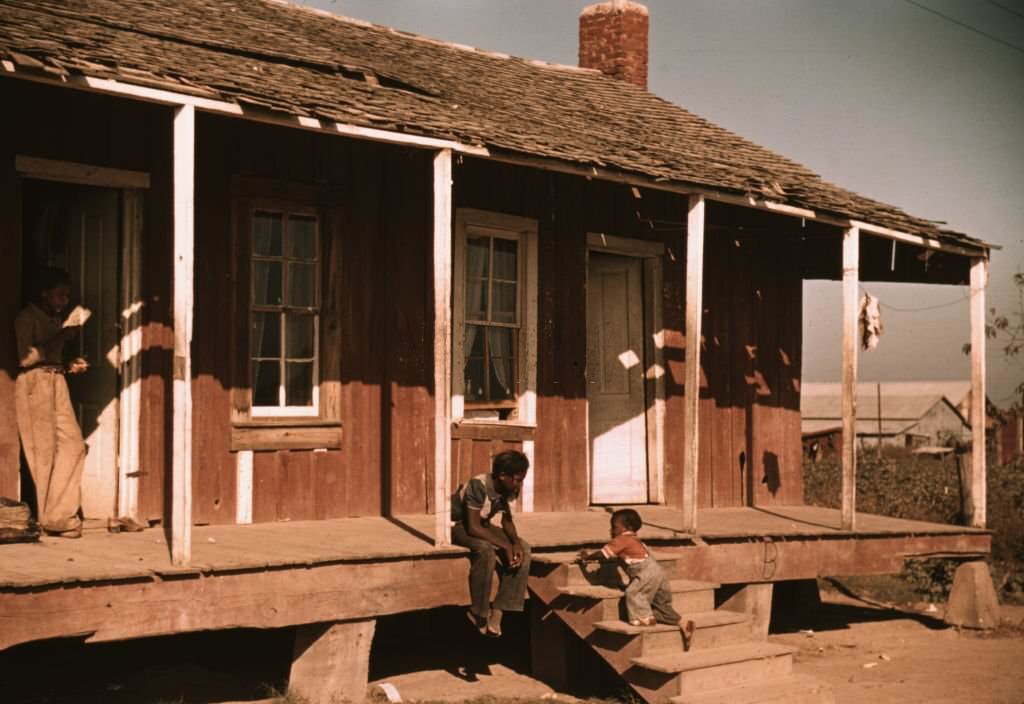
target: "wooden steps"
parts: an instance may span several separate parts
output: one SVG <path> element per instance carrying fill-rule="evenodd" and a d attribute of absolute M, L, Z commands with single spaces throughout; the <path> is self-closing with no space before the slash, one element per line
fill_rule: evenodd
<path fill-rule="evenodd" d="M 612 667 L 641 698 L 652 704 L 835 704 L 830 689 L 812 678 L 795 676 L 792 671 L 794 649 L 754 639 L 751 617 L 745 613 L 715 608 L 715 590 L 721 585 L 684 579 L 671 579 L 674 608 L 687 620 L 694 621 L 695 631 L 689 652 L 684 650 L 682 634 L 677 626 L 659 625 L 648 627 L 633 627 L 624 620 L 623 589 L 608 584 L 617 584 L 619 575 L 605 564 L 600 571 L 584 571 L 571 553 L 542 555 L 529 583 L 534 596 L 544 601 L 550 611 Z M 672 558 L 659 559 L 670 576 L 679 574 Z"/>
<path fill-rule="evenodd" d="M 718 584 L 680 579 L 670 581 L 674 607 L 679 613 L 709 611 L 714 610 L 714 590 L 720 586 Z M 615 600 L 616 604 L 624 595 L 624 589 L 593 584 L 569 584 L 564 586 L 557 587 L 557 591 L 565 596 L 596 600 Z M 617 614 L 613 612 L 610 618 L 617 618 Z"/>
<path fill-rule="evenodd" d="M 719 689 L 697 694 L 675 696 L 670 699 L 671 704 L 834 704 L 835 700 L 829 686 L 811 676 L 794 674 L 789 676 L 738 687 Z"/>
<path fill-rule="evenodd" d="M 747 686 L 763 681 L 783 678 L 792 674 L 792 648 L 761 642 L 749 642 L 712 648 L 639 657 L 632 659 L 635 669 L 627 671 L 627 679 L 636 691 L 647 700 L 658 702 L 677 696 L 692 696 L 710 691 Z"/>

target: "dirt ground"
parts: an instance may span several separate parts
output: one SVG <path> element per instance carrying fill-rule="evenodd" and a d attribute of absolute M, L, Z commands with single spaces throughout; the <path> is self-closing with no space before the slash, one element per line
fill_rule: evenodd
<path fill-rule="evenodd" d="M 950 628 L 940 620 L 941 611 L 920 613 L 875 607 L 838 595 L 825 595 L 817 627 L 770 635 L 770 640 L 799 648 L 794 671 L 816 677 L 832 686 L 838 704 L 869 702 L 873 704 L 928 702 L 950 702 L 978 704 L 1024 704 L 1024 606 L 1002 606 L 1003 627 L 988 633 Z"/>
<path fill-rule="evenodd" d="M 1024 606 L 1003 606 L 1004 627 L 990 633 L 959 631 L 942 623 L 940 610 L 919 612 L 873 605 L 837 594 L 826 593 L 821 607 L 810 620 L 805 613 L 780 624 L 769 640 L 799 648 L 794 671 L 814 676 L 833 686 L 837 704 L 902 704 L 915 702 L 973 704 L 1024 704 Z M 404 701 L 454 701 L 483 698 L 495 704 L 512 699 L 574 701 L 572 696 L 552 693 L 548 687 L 502 664 L 491 664 L 468 678 L 464 672 L 434 668 L 380 679 L 395 685 Z"/>

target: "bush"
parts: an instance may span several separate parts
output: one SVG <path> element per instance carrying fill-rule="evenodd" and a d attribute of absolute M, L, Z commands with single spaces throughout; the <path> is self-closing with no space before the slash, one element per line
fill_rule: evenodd
<path fill-rule="evenodd" d="M 859 453 L 857 472 L 857 511 L 908 519 L 951 524 L 962 524 L 958 459 L 954 454 L 938 459 L 916 456 L 901 448 L 885 449 L 880 458 L 873 450 Z M 992 558 L 996 584 L 1006 597 L 1024 594 L 1024 460 L 1005 465 L 989 465 L 987 473 L 988 527 L 993 531 Z M 841 484 L 841 463 L 837 455 L 804 465 L 805 497 L 807 504 L 836 508 L 840 506 Z M 932 600 L 947 596 L 957 562 L 950 560 L 910 560 L 901 574 L 919 594 Z M 962 455 L 959 459 L 967 467 L 970 455 Z"/>

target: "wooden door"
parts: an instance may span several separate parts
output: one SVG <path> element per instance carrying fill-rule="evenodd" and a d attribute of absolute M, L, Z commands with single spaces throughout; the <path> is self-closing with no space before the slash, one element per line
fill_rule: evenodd
<path fill-rule="evenodd" d="M 119 193 L 114 189 L 82 188 L 70 192 L 66 218 L 67 228 L 63 250 L 54 263 L 68 270 L 72 280 L 72 303 L 80 303 L 93 312 L 77 339 L 69 343 L 78 355 L 86 358 L 91 366 L 87 373 L 68 377 L 71 396 L 88 449 L 82 484 L 82 507 L 86 518 L 104 518 L 116 514 L 119 432 L 118 399 L 120 366 L 118 302 L 119 278 Z"/>
<path fill-rule="evenodd" d="M 597 504 L 646 503 L 648 498 L 647 442 L 644 381 L 644 347 L 642 259 L 592 251 L 589 257 L 587 319 L 587 387 L 591 483 L 591 502 Z"/>

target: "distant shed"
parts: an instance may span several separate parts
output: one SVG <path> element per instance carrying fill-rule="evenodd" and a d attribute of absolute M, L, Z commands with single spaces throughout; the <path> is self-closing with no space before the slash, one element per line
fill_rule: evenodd
<path fill-rule="evenodd" d="M 857 385 L 856 399 L 857 409 L 856 433 L 862 447 L 876 447 L 879 442 L 888 447 L 916 447 L 968 441 L 972 432 L 968 421 L 971 401 L 969 382 L 926 382 L 864 382 Z M 801 399 L 801 429 L 806 451 L 816 441 L 821 451 L 838 445 L 842 422 L 841 404 L 842 392 L 840 383 L 814 382 L 803 384 Z"/>

